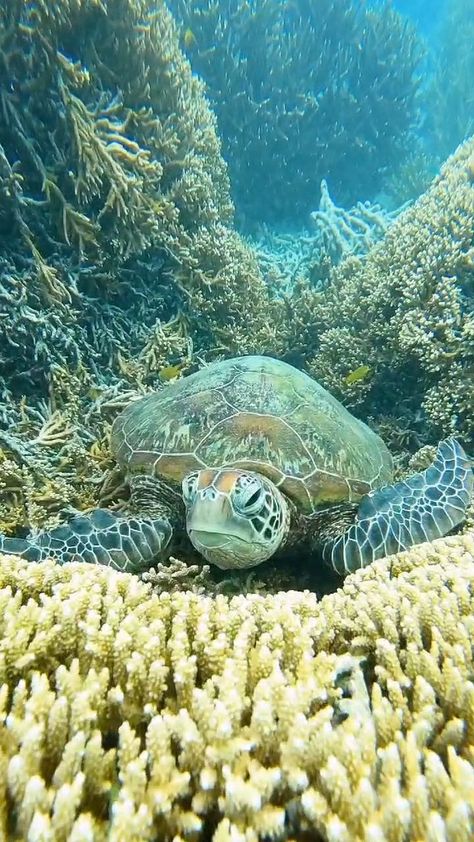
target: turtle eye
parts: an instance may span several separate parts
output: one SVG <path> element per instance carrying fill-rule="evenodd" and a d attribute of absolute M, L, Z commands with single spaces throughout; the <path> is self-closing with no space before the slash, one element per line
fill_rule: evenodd
<path fill-rule="evenodd" d="M 249 515 L 254 515 L 262 509 L 265 501 L 265 491 L 260 482 L 256 479 L 248 477 L 242 477 L 236 485 L 233 496 L 233 503 L 236 510 L 242 514 Z"/>
<path fill-rule="evenodd" d="M 184 502 L 188 505 L 193 502 L 197 492 L 199 476 L 199 472 L 195 471 L 196 472 L 192 472 L 185 476 L 182 482 L 182 494 Z"/>

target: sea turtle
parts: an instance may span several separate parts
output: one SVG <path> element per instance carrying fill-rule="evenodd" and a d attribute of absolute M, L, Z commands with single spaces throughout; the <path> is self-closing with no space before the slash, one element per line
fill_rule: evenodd
<path fill-rule="evenodd" d="M 412 545 L 444 535 L 463 520 L 473 489 L 472 464 L 455 438 L 440 442 L 433 465 L 403 481 L 393 483 L 392 460 L 386 445 L 374 431 L 353 416 L 316 381 L 287 363 L 263 356 L 249 356 L 217 362 L 131 403 L 114 421 L 111 436 L 112 451 L 128 477 L 130 488 L 130 515 L 100 509 L 74 517 L 69 523 L 24 539 L 2 538 L 0 548 L 36 561 L 51 557 L 61 562 L 76 559 L 139 573 L 170 553 L 175 538 L 186 531 L 193 546 L 208 561 L 223 569 L 249 568 L 297 546 L 317 551 L 342 575 Z"/>

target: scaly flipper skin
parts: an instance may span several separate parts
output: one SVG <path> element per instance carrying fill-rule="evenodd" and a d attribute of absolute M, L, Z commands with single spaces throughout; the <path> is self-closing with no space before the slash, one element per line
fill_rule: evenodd
<path fill-rule="evenodd" d="M 163 559 L 172 536 L 172 528 L 167 518 L 119 516 L 105 509 L 97 509 L 86 515 L 77 516 L 67 523 L 51 530 L 24 539 L 18 538 L 0 538 L 0 551 L 18 555 L 30 561 L 38 562 L 49 558 L 61 563 L 76 561 L 100 564 L 122 571 L 138 573 L 149 568 L 155 560 Z"/>
<path fill-rule="evenodd" d="M 463 521 L 474 490 L 474 478 L 471 461 L 457 441 L 453 437 L 440 442 L 433 464 L 425 471 L 414 475 L 403 481 L 375 490 L 363 498 L 358 509 L 356 522 L 332 542 L 328 541 L 323 548 L 323 558 L 341 575 L 345 575 L 369 564 L 375 560 L 408 548 L 416 544 L 442 537 Z"/>

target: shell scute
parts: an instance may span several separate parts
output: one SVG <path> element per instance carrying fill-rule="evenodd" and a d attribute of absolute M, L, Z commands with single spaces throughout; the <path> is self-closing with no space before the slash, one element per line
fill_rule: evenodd
<path fill-rule="evenodd" d="M 250 459 L 256 462 L 277 466 L 284 475 L 292 474 L 302 477 L 315 468 L 310 454 L 294 429 L 285 423 L 284 419 L 274 416 L 257 414 L 250 412 L 240 412 L 220 421 L 198 445 L 196 451 L 199 458 L 205 461 L 212 457 L 213 464 L 229 465 L 240 459 Z"/>
<path fill-rule="evenodd" d="M 190 469 L 238 467 L 259 471 L 269 477 L 304 511 L 311 512 L 322 505 L 358 499 L 369 490 L 392 480 L 392 463 L 388 450 L 380 438 L 362 422 L 355 418 L 319 384 L 304 373 L 282 362 L 266 357 L 244 357 L 216 363 L 130 405 L 113 424 L 112 447 L 120 463 L 129 471 L 150 471 L 178 483 Z"/>

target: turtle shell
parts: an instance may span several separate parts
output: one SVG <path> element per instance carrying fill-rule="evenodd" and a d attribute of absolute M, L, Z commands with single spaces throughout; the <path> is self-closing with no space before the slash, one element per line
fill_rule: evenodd
<path fill-rule="evenodd" d="M 384 443 L 367 425 L 353 417 L 331 394 L 306 374 L 281 361 L 262 356 L 248 356 L 214 363 L 189 376 L 131 403 L 116 419 L 112 429 L 112 449 L 118 461 L 128 473 L 147 472 L 177 483 L 191 470 L 231 467 L 251 470 L 269 477 L 304 513 L 312 513 L 322 507 L 348 500 L 355 501 L 370 490 L 392 481 L 392 460 Z"/>

